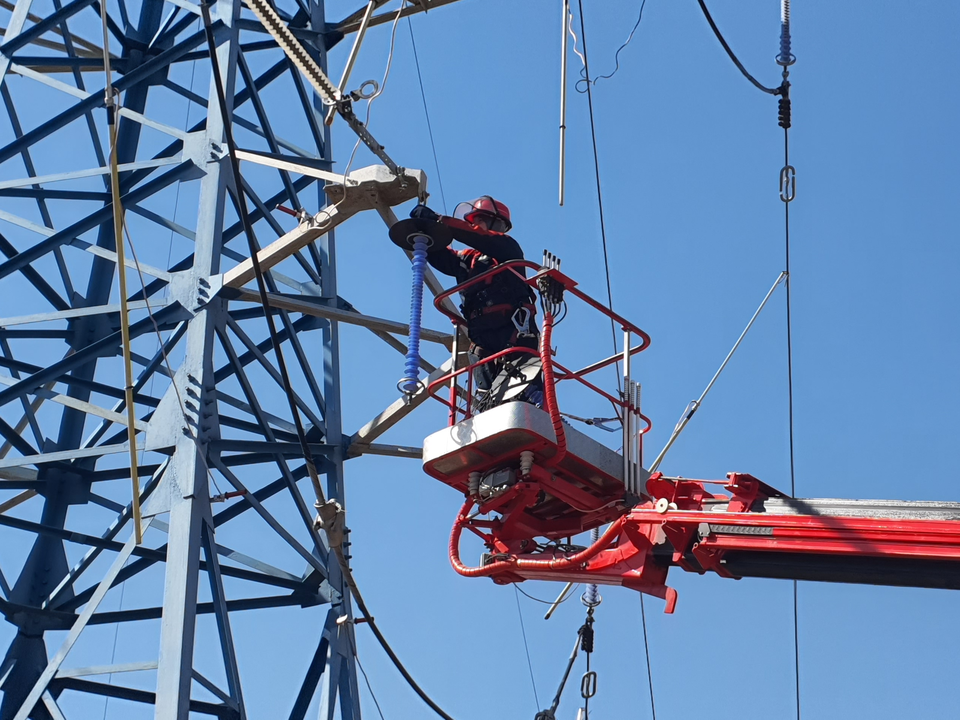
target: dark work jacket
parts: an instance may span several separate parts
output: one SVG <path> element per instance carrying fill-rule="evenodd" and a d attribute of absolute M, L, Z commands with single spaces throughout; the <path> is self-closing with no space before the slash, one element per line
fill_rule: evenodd
<path fill-rule="evenodd" d="M 462 294 L 461 310 L 467 322 L 467 330 L 470 340 L 489 355 L 512 345 L 516 338 L 516 329 L 511 319 L 512 314 L 518 308 L 527 304 L 534 313 L 532 290 L 509 271 L 497 275 L 489 282 L 475 285 Z M 518 242 L 509 235 L 478 229 L 464 221 L 444 216 L 439 220 L 449 227 L 454 239 L 469 247 L 456 251 L 448 247 L 428 254 L 428 261 L 438 272 L 454 277 L 458 285 L 506 261 L 523 259 L 523 252 Z M 525 269 L 517 269 L 525 276 Z"/>

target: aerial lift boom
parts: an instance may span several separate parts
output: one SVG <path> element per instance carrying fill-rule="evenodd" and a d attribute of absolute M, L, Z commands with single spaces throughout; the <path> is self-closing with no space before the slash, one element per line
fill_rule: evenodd
<path fill-rule="evenodd" d="M 450 408 L 450 425 L 424 440 L 423 470 L 467 496 L 450 534 L 449 557 L 456 572 L 469 577 L 488 577 L 501 584 L 537 579 L 625 586 L 666 600 L 666 612 L 674 612 L 677 592 L 665 584 L 671 567 L 701 574 L 712 572 L 727 578 L 753 577 L 960 589 L 960 503 L 792 498 L 747 473 L 729 473 L 725 480 L 696 480 L 649 472 L 642 467 L 642 440 L 651 423 L 639 412 L 639 393 L 628 376 L 625 391 L 614 397 L 584 377 L 647 348 L 650 339 L 644 332 L 585 294 L 551 262 L 512 261 L 501 265 L 438 296 L 436 306 L 458 325 L 465 321 L 442 306 L 443 299 L 502 272 L 513 272 L 542 294 L 551 287 L 582 300 L 620 325 L 625 334 L 625 352 L 573 373 L 556 360 L 549 344 L 554 320 L 545 302 L 540 352 L 546 400 L 542 409 L 526 402 L 509 402 L 473 415 L 471 373 L 479 365 L 530 350 L 515 348 L 467 365 L 453 358 L 456 370 L 432 382 L 428 390 Z M 615 406 L 625 429 L 624 453 L 617 453 L 563 421 L 556 399 L 556 385 L 572 379 L 590 388 Z M 480 537 L 488 550 L 475 567 L 460 558 L 460 542 L 464 529 Z M 606 526 L 588 547 L 571 544 L 574 535 Z M 532 278 L 522 278 L 521 268 L 535 270 Z M 449 388 L 449 399 L 438 397 L 443 388 Z"/>

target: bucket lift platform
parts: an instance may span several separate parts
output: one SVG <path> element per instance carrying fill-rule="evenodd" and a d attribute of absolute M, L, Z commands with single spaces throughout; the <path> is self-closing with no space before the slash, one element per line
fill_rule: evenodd
<path fill-rule="evenodd" d="M 437 308 L 444 298 L 496 273 L 535 268 L 535 275 L 523 280 L 536 289 L 546 277 L 620 324 L 625 333 L 625 352 L 572 373 L 560 364 L 549 349 L 553 320 L 545 304 L 540 358 L 544 371 L 544 410 L 518 400 L 472 415 L 471 370 L 479 364 L 498 360 L 497 354 L 432 381 L 427 390 L 450 408 L 450 425 L 425 439 L 423 454 L 424 472 L 466 495 L 450 536 L 449 555 L 454 570 L 467 577 L 489 577 L 499 585 L 533 579 L 625 586 L 666 600 L 665 612 L 673 612 L 677 595 L 666 583 L 670 568 L 701 574 L 711 572 L 727 578 L 756 577 L 952 589 L 960 589 L 960 503 L 875 500 L 799 499 L 790 497 L 747 473 L 729 473 L 724 480 L 696 480 L 648 472 L 642 468 L 642 440 L 651 423 L 640 413 L 638 385 L 629 380 L 629 356 L 646 348 L 650 340 L 643 332 L 579 291 L 557 268 L 516 261 L 501 265 L 437 297 Z M 555 386 L 571 379 L 587 386 L 613 405 L 624 425 L 625 457 L 561 421 Z M 619 360 L 627 366 L 625 390 L 617 398 L 587 381 L 584 376 Z M 480 537 L 487 549 L 477 566 L 469 566 L 460 559 L 460 541 L 464 529 Z M 606 526 L 589 546 L 574 545 L 573 538 L 584 531 Z M 449 387 L 449 401 L 437 397 L 443 387 Z M 457 325 L 463 319 L 447 313 Z M 642 339 L 634 348 L 631 335 Z"/>
<path fill-rule="evenodd" d="M 566 452 L 556 465 L 546 470 L 557 454 L 556 436 L 548 413 L 526 402 L 509 402 L 430 435 L 423 445 L 423 468 L 426 473 L 464 493 L 469 495 L 471 475 L 480 480 L 477 495 L 481 511 L 489 512 L 512 505 L 522 509 L 511 519 L 512 533 L 500 533 L 500 539 L 542 537 L 552 540 L 572 536 L 609 522 L 623 514 L 626 489 L 623 478 L 624 463 L 621 454 L 569 426 L 565 428 Z M 522 477 L 520 458 L 525 451 L 532 454 L 526 480 Z M 642 483 L 650 474 L 638 467 Z"/>

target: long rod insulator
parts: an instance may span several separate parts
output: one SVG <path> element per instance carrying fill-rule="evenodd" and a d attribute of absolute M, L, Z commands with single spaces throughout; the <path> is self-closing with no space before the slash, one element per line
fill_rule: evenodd
<path fill-rule="evenodd" d="M 781 22 L 780 45 L 780 52 L 776 60 L 779 65 L 786 67 L 793 64 L 796 60 L 791 51 L 790 18 L 790 0 L 781 0 Z"/>
<path fill-rule="evenodd" d="M 423 283 L 427 259 L 427 249 L 431 238 L 425 235 L 416 235 L 413 239 L 412 280 L 411 308 L 408 341 L 408 350 L 406 355 L 404 375 L 399 384 L 399 389 L 408 397 L 416 393 L 421 386 L 419 381 L 421 320 L 422 318 Z"/>

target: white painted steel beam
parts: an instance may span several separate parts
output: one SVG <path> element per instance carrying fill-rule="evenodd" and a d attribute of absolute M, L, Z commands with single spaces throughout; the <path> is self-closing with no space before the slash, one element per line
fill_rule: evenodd
<path fill-rule="evenodd" d="M 374 165 L 351 172 L 347 178 L 347 185 L 327 185 L 324 189 L 333 205 L 318 213 L 309 220 L 262 249 L 257 255 L 262 271 L 268 270 L 332 230 L 357 213 L 375 208 L 383 204 L 389 207 L 417 198 L 426 185 L 426 175 L 420 170 L 405 170 L 401 177 L 394 176 L 384 165 Z M 247 259 L 223 274 L 223 287 L 240 288 L 255 277 L 252 259 Z"/>
<path fill-rule="evenodd" d="M 368 328 L 376 331 L 404 335 L 409 335 L 409 325 L 352 311 L 329 307 L 311 299 L 303 299 L 287 295 L 268 293 L 268 300 L 271 307 L 327 319 Z M 421 340 L 437 343 L 451 349 L 454 336 L 424 327 L 421 331 Z M 259 303 L 260 299 L 258 292 L 247 290 L 240 290 L 235 295 L 231 292 L 231 299 L 239 301 Z"/>

